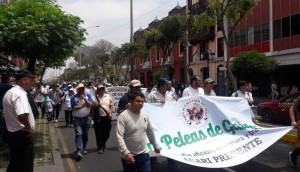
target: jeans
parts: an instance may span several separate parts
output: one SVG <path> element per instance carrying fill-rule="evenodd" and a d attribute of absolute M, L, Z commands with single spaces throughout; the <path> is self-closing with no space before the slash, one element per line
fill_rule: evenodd
<path fill-rule="evenodd" d="M 10 152 L 10 162 L 7 168 L 7 172 L 20 172 L 18 171 L 27 172 L 33 172 L 34 160 L 34 144 L 32 136 L 28 137 L 27 137 L 25 132 L 21 130 L 20 131 L 12 132 L 8 132 L 8 141 Z"/>
<path fill-rule="evenodd" d="M 82 152 L 86 147 L 86 145 L 88 141 L 88 133 L 90 126 L 90 122 L 89 117 L 80 118 L 78 117 L 74 117 L 74 121 L 75 135 L 75 140 L 77 151 Z"/>
<path fill-rule="evenodd" d="M 150 158 L 148 153 L 144 154 L 141 154 L 134 156 L 135 162 L 135 164 L 128 164 L 125 159 L 120 159 L 122 160 L 122 164 L 124 169 L 124 172 L 151 172 Z"/>

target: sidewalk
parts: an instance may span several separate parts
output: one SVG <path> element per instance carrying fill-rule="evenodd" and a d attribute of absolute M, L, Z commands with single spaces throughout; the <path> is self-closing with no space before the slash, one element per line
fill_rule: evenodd
<path fill-rule="evenodd" d="M 61 156 L 60 151 L 58 144 L 58 139 L 56 135 L 56 129 L 54 125 L 50 126 L 49 127 L 52 144 L 53 157 L 54 161 L 54 165 L 39 166 L 35 167 L 34 168 L 34 172 L 63 172 L 64 170 L 64 168 Z"/>

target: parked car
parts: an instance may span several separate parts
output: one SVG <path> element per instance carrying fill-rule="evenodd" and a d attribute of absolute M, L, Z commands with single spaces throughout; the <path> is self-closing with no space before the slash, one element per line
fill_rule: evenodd
<path fill-rule="evenodd" d="M 290 121 L 289 113 L 289 109 L 293 104 L 298 97 L 300 96 L 300 92 L 296 92 L 296 93 L 286 96 L 278 100 L 271 101 L 260 103 L 257 108 L 257 112 L 259 116 L 261 116 L 263 121 L 266 122 L 270 122 L 278 120 L 285 121 Z"/>

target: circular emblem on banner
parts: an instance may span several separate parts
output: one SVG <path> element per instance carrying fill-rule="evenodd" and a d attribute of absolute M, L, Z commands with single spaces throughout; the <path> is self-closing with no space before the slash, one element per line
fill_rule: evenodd
<path fill-rule="evenodd" d="M 193 99 L 184 103 L 181 109 L 181 115 L 184 120 L 189 126 L 194 127 L 199 127 L 205 124 L 207 124 L 206 123 L 208 119 L 207 109 L 204 104 L 203 102 L 202 102 L 198 99 Z"/>

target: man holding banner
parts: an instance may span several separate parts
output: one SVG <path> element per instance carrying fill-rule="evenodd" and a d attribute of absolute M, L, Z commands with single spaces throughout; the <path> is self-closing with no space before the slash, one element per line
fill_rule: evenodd
<path fill-rule="evenodd" d="M 289 153 L 290 159 L 290 161 L 293 166 L 297 166 L 297 158 L 300 154 L 300 121 L 300 97 L 298 97 L 295 102 L 294 105 L 291 106 L 289 110 L 290 118 L 292 123 L 291 123 L 293 127 L 297 128 L 297 140 L 295 144 L 295 147 L 293 151 Z M 294 110 L 296 110 L 297 116 L 297 121 L 299 122 L 296 122 L 296 119 L 294 114 Z"/>
<path fill-rule="evenodd" d="M 157 85 L 157 89 L 151 92 L 148 97 L 147 103 L 160 103 L 164 104 L 166 100 L 166 95 L 168 83 L 168 82 L 169 81 L 164 78 L 160 79 L 159 78 Z M 172 170 L 179 170 L 180 168 L 180 167 L 175 160 L 171 159 L 172 158 L 167 158 L 168 164 L 168 168 Z"/>
<path fill-rule="evenodd" d="M 143 93 L 139 92 L 132 92 L 129 98 L 130 105 L 128 109 L 122 112 L 117 119 L 116 132 L 118 144 L 119 151 L 121 152 L 122 160 L 122 164 L 125 172 L 141 171 L 150 172 L 151 170 L 150 159 L 147 147 L 146 146 L 147 141 L 147 137 L 154 148 L 156 153 L 161 153 L 158 145 L 156 142 L 154 133 L 149 119 L 146 113 L 141 111 L 144 103 L 144 97 Z"/>
<path fill-rule="evenodd" d="M 203 88 L 200 87 L 202 82 L 201 77 L 199 75 L 195 75 L 191 77 L 191 82 L 190 80 L 191 85 L 189 87 L 185 88 L 183 92 L 182 97 L 193 96 L 204 95 L 204 91 Z"/>

